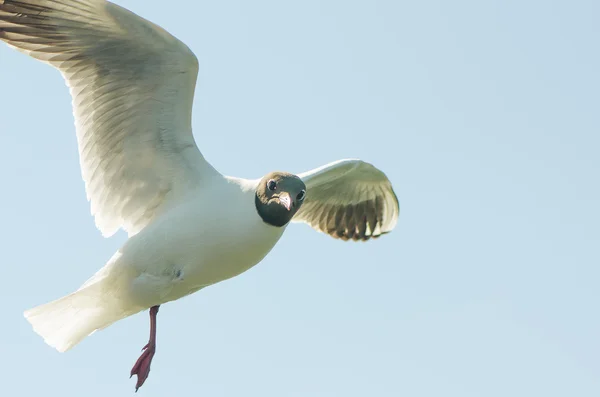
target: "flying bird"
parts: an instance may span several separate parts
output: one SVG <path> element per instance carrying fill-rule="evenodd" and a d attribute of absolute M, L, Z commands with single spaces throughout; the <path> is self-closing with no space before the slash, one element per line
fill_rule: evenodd
<path fill-rule="evenodd" d="M 238 275 L 257 264 L 270 252 L 291 222 L 302 222 L 321 232 L 342 240 L 368 240 L 389 232 L 396 226 L 400 205 L 390 182 L 384 173 L 369 163 L 354 159 L 339 160 L 310 171 L 298 174 L 276 171 L 254 180 L 223 175 L 205 160 L 192 135 L 192 105 L 198 71 L 198 60 L 187 46 L 160 27 L 115 4 L 102 0 L 0 0 L 0 39 L 12 47 L 59 70 L 71 92 L 82 175 L 96 225 L 106 238 L 123 228 L 128 234 L 128 239 L 103 267 L 76 291 L 64 297 L 26 311 L 25 317 L 49 345 L 64 353 L 89 335 L 133 314 L 150 309 L 150 339 L 130 373 L 137 376 L 136 391 L 147 379 L 156 347 L 156 321 L 160 305 L 182 298 L 203 288 Z"/>

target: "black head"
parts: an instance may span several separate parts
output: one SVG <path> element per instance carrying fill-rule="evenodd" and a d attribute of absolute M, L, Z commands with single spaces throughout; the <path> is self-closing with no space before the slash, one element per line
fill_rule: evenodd
<path fill-rule="evenodd" d="M 289 173 L 279 172 L 273 172 L 263 177 L 256 189 L 255 205 L 258 213 L 265 222 L 273 226 L 281 227 L 287 224 L 297 212 L 302 204 L 306 195 L 306 187 L 303 181 L 295 175 Z"/>

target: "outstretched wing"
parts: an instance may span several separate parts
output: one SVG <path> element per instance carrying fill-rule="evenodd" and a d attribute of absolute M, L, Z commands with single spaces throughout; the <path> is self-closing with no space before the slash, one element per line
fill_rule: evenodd
<path fill-rule="evenodd" d="M 192 136 L 191 113 L 198 68 L 197 59 L 187 46 L 158 26 L 112 3 L 101 0 L 0 0 L 0 39 L 16 49 L 57 68 L 66 80 L 72 96 L 82 174 L 97 226 L 105 236 L 110 236 L 122 227 L 131 234 L 135 234 L 152 220 L 170 200 L 175 200 L 216 172 L 203 158 Z"/>
<path fill-rule="evenodd" d="M 306 223 L 317 230 L 343 240 L 366 240 L 391 231 L 395 227 L 399 214 L 399 203 L 390 182 L 384 173 L 372 165 L 360 160 L 351 159 L 337 161 L 298 175 L 304 182 L 307 187 L 306 199 L 292 221 Z"/>

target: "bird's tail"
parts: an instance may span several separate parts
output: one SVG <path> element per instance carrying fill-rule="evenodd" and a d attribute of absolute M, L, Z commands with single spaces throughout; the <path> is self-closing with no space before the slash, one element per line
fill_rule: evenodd
<path fill-rule="evenodd" d="M 85 285 L 76 292 L 49 303 L 25 311 L 24 316 L 31 324 L 35 332 L 42 336 L 45 342 L 59 351 L 63 352 L 73 347 L 95 331 L 106 327 L 117 321 L 134 313 L 130 310 L 124 310 L 122 302 L 106 293 L 106 287 L 102 281 Z"/>

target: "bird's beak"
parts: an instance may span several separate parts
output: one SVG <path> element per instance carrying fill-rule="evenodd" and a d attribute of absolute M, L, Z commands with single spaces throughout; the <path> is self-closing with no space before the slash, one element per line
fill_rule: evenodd
<path fill-rule="evenodd" d="M 292 203 L 291 197 L 290 197 L 289 193 L 285 192 L 284 192 L 280 194 L 279 197 L 280 202 L 284 205 L 287 210 L 290 211 Z"/>

